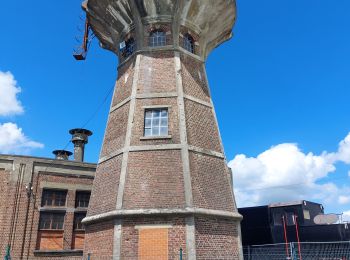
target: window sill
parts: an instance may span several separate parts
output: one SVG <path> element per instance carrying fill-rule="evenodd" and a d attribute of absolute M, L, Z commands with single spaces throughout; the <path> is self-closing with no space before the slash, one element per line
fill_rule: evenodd
<path fill-rule="evenodd" d="M 54 232 L 62 232 L 63 234 L 64 230 L 65 229 L 39 229 L 39 231 L 51 232 L 49 231 Z"/>
<path fill-rule="evenodd" d="M 158 140 L 167 139 L 171 139 L 172 137 L 171 135 L 167 135 L 165 136 L 146 136 L 148 137 L 144 136 L 140 137 L 140 140 Z"/>
<path fill-rule="evenodd" d="M 34 255 L 37 256 L 41 256 L 45 257 L 50 256 L 83 256 L 83 250 L 34 250 Z"/>
<path fill-rule="evenodd" d="M 80 213 L 78 212 L 86 213 L 88 209 L 87 207 L 77 207 L 77 209 L 76 207 L 74 211 Z"/>
<path fill-rule="evenodd" d="M 67 208 L 65 207 L 51 207 L 46 206 L 42 207 L 39 207 L 39 211 L 44 211 L 59 212 L 63 212 L 67 211 Z"/>

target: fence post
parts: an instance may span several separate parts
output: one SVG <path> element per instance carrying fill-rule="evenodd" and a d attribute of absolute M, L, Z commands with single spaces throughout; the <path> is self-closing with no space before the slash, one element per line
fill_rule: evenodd
<path fill-rule="evenodd" d="M 11 248 L 9 244 L 6 248 L 6 254 L 4 258 L 4 260 L 11 260 L 11 257 L 10 252 Z"/>
<path fill-rule="evenodd" d="M 248 249 L 248 260 L 251 260 L 251 249 L 249 245 L 247 249 Z"/>
<path fill-rule="evenodd" d="M 180 248 L 179 253 L 179 260 L 183 260 L 183 250 L 184 249 Z"/>
<path fill-rule="evenodd" d="M 292 242 L 290 243 L 291 253 L 291 259 L 294 260 L 299 260 L 297 258 L 297 254 L 295 250 L 295 247 L 294 242 Z"/>

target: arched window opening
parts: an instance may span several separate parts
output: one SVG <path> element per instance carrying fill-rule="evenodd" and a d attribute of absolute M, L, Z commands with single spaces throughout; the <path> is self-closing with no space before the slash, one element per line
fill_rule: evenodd
<path fill-rule="evenodd" d="M 155 30 L 150 33 L 149 43 L 151 47 L 156 47 L 165 46 L 166 44 L 166 33 L 164 31 L 160 30 Z"/>
<path fill-rule="evenodd" d="M 135 49 L 135 42 L 134 38 L 130 38 L 126 41 L 125 42 L 125 47 L 123 51 L 123 55 L 124 57 L 128 57 L 134 53 Z"/>
<path fill-rule="evenodd" d="M 194 40 L 191 35 L 187 34 L 184 36 L 183 45 L 184 49 L 185 49 L 190 52 L 193 53 L 194 53 Z"/>

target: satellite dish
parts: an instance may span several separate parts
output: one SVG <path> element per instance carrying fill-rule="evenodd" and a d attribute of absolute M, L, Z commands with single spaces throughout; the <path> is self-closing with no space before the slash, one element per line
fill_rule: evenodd
<path fill-rule="evenodd" d="M 325 225 L 334 224 L 339 221 L 338 215 L 334 214 L 322 214 L 314 217 L 314 223 L 318 225 Z"/>

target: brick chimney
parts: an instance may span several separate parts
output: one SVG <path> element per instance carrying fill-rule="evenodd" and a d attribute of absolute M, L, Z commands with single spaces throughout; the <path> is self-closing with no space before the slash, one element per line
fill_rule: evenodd
<path fill-rule="evenodd" d="M 88 137 L 92 135 L 92 132 L 86 129 L 78 128 L 74 129 L 72 129 L 68 132 L 72 135 L 72 139 L 71 140 L 74 145 L 74 160 L 78 162 L 83 162 L 84 160 L 84 154 L 85 144 L 89 143 L 88 142 Z"/>

